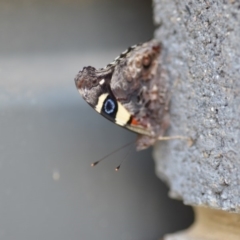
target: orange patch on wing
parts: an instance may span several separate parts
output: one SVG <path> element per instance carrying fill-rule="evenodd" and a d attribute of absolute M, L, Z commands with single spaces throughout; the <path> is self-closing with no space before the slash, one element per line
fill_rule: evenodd
<path fill-rule="evenodd" d="M 131 125 L 139 125 L 139 122 L 134 118 L 132 118 L 131 123 Z"/>

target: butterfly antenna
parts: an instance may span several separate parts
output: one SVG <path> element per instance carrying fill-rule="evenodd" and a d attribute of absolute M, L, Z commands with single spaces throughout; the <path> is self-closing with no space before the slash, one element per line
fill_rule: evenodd
<path fill-rule="evenodd" d="M 127 147 L 128 146 L 129 146 L 135 142 L 136 141 L 132 141 L 115 150 L 105 156 L 97 161 L 91 164 L 92 167 L 96 166 L 96 165 L 105 159 L 117 152 Z"/>
<path fill-rule="evenodd" d="M 129 151 L 128 149 L 127 153 L 121 162 L 115 169 L 115 171 L 119 171 L 120 168 L 122 164 L 127 158 L 129 154 L 131 149 L 129 147 Z"/>

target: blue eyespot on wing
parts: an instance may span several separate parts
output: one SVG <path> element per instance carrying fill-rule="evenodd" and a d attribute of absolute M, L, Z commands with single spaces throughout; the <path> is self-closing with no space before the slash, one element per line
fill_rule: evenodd
<path fill-rule="evenodd" d="M 116 107 L 116 105 L 115 100 L 114 102 L 111 98 L 107 98 L 105 102 L 104 101 L 103 111 L 107 114 L 111 114 L 115 111 Z"/>

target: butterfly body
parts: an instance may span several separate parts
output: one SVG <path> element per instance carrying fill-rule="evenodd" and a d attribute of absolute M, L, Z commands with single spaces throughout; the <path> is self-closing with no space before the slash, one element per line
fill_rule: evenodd
<path fill-rule="evenodd" d="M 159 58 L 161 46 L 154 40 L 131 47 L 125 51 L 111 63 L 104 68 L 98 70 L 92 67 L 85 67 L 78 74 L 75 79 L 75 83 L 78 90 L 88 104 L 93 107 L 96 111 L 111 121 L 119 125 L 139 134 L 137 142 L 137 149 L 140 150 L 154 144 L 157 139 L 164 134 L 169 125 L 168 110 L 168 93 L 165 81 L 161 76 L 162 71 L 159 62 Z"/>

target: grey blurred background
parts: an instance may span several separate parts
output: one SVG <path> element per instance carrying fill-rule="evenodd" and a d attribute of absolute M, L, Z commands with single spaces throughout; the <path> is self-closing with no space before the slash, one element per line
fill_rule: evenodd
<path fill-rule="evenodd" d="M 92 169 L 90 164 L 115 149 L 136 138 L 136 135 L 114 125 L 95 113 L 82 99 L 75 88 L 73 78 L 84 65 L 92 65 L 96 67 L 103 67 L 129 46 L 152 38 L 154 30 L 152 22 L 152 1 L 137 1 L 130 0 L 118 1 L 104 0 L 78 1 L 74 0 L 50 1 L 18 0 L 14 1 L 0 0 L 0 173 L 0 239 L 15 239 L 22 240 L 53 239 L 64 240 L 68 239 L 101 240 L 109 239 L 120 240 L 145 240 L 157 239 L 167 232 L 175 231 L 188 226 L 192 220 L 192 211 L 180 202 L 171 200 L 167 196 L 167 188 L 155 175 L 151 150 L 136 153 L 133 146 L 130 154 L 122 166 L 120 171 L 116 173 L 114 169 L 126 154 L 127 150 L 122 151 Z"/>

